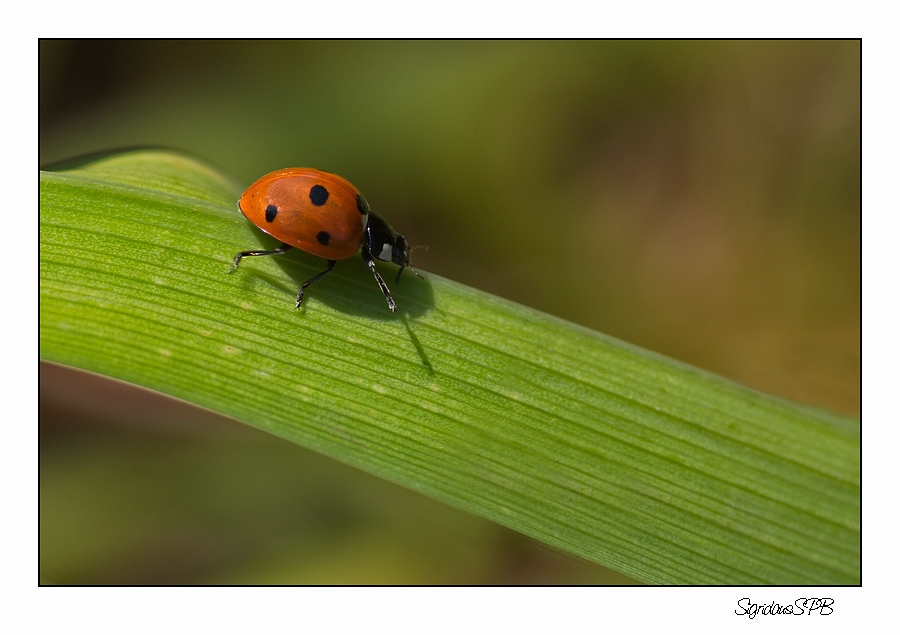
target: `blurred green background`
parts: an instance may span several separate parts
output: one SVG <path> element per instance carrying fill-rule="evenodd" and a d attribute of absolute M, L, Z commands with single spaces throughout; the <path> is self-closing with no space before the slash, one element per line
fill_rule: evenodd
<path fill-rule="evenodd" d="M 415 266 L 525 304 L 717 373 L 762 391 L 858 417 L 860 412 L 861 211 L 860 160 L 860 45 L 859 41 L 623 42 L 320 42 L 44 41 L 40 43 L 40 164 L 127 145 L 167 146 L 196 153 L 245 185 L 277 167 L 310 166 L 342 174 L 412 243 L 430 246 L 414 253 Z M 115 382 L 45 364 L 41 371 L 41 581 L 45 583 L 621 583 L 627 580 L 593 564 L 565 556 L 509 531 L 236 423 Z"/>

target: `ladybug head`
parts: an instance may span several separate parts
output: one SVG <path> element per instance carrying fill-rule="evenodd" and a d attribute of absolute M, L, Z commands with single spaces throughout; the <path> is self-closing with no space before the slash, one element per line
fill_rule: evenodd
<path fill-rule="evenodd" d="M 410 265 L 410 249 L 405 238 L 402 234 L 397 234 L 396 239 L 393 245 L 391 257 L 392 262 L 401 266 L 402 268 Z"/>
<path fill-rule="evenodd" d="M 374 258 L 387 262 L 392 262 L 400 266 L 397 277 L 397 281 L 404 268 L 409 266 L 412 270 L 410 259 L 410 248 L 404 236 L 396 232 L 385 219 L 370 211 L 368 217 L 365 233 L 364 246 Z M 417 276 L 422 277 L 414 270 Z"/>

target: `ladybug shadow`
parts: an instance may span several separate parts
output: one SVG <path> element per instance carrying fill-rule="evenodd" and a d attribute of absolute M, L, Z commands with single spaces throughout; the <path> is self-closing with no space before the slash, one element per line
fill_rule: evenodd
<path fill-rule="evenodd" d="M 388 287 L 397 307 L 396 313 L 391 311 L 374 277 L 360 256 L 337 262 L 335 269 L 307 288 L 300 308 L 295 310 L 306 319 L 308 314 L 314 315 L 317 303 L 321 302 L 343 313 L 363 316 L 386 321 L 397 320 L 401 321 L 423 365 L 430 375 L 435 372 L 424 348 L 412 328 L 411 321 L 435 308 L 433 289 L 427 278 L 420 278 L 411 271 L 404 271 L 398 282 L 396 265 L 375 262 Z M 326 261 L 301 252 L 293 250 L 284 254 L 272 257 L 296 285 L 289 289 L 293 299 L 303 283 L 327 268 Z M 269 280 L 278 287 L 287 290 L 283 283 Z"/>
<path fill-rule="evenodd" d="M 308 287 L 304 294 L 302 305 L 296 312 L 301 315 L 314 315 L 317 303 L 323 303 L 343 313 L 388 321 L 419 317 L 435 307 L 432 285 L 426 278 L 419 278 L 408 266 L 397 281 L 398 267 L 394 264 L 375 261 L 377 269 L 387 285 L 397 307 L 396 313 L 392 312 L 374 277 L 361 257 L 357 255 L 348 259 L 336 262 L 335 269 Z M 327 269 L 327 261 L 297 250 L 291 250 L 281 255 L 267 256 L 276 262 L 295 284 L 291 288 L 279 283 L 278 287 L 291 292 L 293 303 L 300 288 L 306 281 Z M 248 266 L 255 258 L 245 258 L 240 264 L 241 269 Z"/>

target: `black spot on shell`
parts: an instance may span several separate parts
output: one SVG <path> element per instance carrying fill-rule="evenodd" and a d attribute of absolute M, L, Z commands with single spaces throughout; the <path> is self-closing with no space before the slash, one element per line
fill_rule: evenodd
<path fill-rule="evenodd" d="M 363 194 L 358 194 L 356 200 L 358 211 L 363 215 L 369 214 L 370 210 L 369 205 L 362 195 Z"/>
<path fill-rule="evenodd" d="M 329 233 L 325 231 L 321 231 L 316 235 L 317 240 L 323 245 L 327 246 L 329 242 L 331 237 Z"/>
<path fill-rule="evenodd" d="M 317 206 L 321 206 L 325 204 L 329 197 L 329 192 L 324 186 L 316 184 L 310 189 L 309 196 L 311 202 Z"/>
<path fill-rule="evenodd" d="M 270 223 L 273 222 L 278 212 L 277 206 L 269 204 L 266 209 L 265 214 L 266 221 Z"/>

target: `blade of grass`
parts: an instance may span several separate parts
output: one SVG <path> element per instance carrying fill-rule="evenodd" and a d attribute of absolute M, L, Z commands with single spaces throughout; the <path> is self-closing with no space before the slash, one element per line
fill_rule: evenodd
<path fill-rule="evenodd" d="M 649 583 L 854 584 L 860 581 L 860 478 L 858 421 L 766 396 L 699 370 L 527 308 L 429 274 L 424 282 L 410 275 L 392 289 L 401 313 L 391 315 L 360 258 L 344 262 L 309 294 L 303 311 L 292 305 L 299 284 L 323 267 L 318 259 L 299 253 L 244 262 L 236 273 L 227 275 L 232 257 L 240 250 L 275 245 L 236 211 L 237 188 L 206 165 L 180 154 L 156 150 L 127 152 L 41 176 L 40 245 L 40 357 L 132 382 L 222 413 Z"/>

